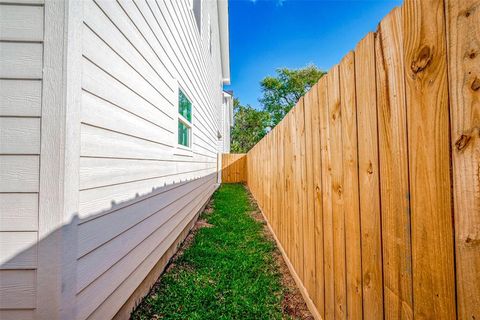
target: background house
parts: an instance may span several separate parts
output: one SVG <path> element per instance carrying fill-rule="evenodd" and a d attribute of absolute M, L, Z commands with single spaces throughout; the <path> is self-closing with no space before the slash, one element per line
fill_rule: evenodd
<path fill-rule="evenodd" d="M 222 152 L 226 153 L 230 153 L 230 135 L 231 127 L 233 127 L 234 122 L 233 99 L 233 91 L 224 91 L 223 96 L 223 107 L 221 119 L 221 129 L 219 141 L 220 139 L 222 146 Z"/>
<path fill-rule="evenodd" d="M 232 122 L 231 95 L 223 91 L 223 85 L 229 83 L 228 1 L 174 0 L 120 1 L 100 0 L 79 1 L 31 0 L 0 0 L 0 319 L 105 319 L 126 317 L 138 299 L 147 292 L 217 186 L 218 153 L 229 151 L 229 129 Z"/>

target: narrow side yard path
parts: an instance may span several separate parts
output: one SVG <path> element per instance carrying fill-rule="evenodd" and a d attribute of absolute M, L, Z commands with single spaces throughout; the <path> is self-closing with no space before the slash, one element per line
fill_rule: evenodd
<path fill-rule="evenodd" d="M 239 184 L 228 184 L 221 187 L 214 195 L 212 201 L 201 217 L 193 233 L 187 238 L 179 252 L 152 290 L 132 315 L 133 319 L 312 319 L 287 269 L 256 208 L 244 186 Z"/>

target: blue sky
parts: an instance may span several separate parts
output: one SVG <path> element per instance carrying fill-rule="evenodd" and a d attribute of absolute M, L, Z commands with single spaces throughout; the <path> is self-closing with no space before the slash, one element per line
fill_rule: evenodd
<path fill-rule="evenodd" d="M 343 56 L 349 51 L 370 31 L 376 31 L 378 22 L 396 6 L 400 5 L 402 1 L 396 0 L 358 0 L 354 1 L 336 0 L 229 0 L 231 84 L 228 88 L 234 90 L 234 95 L 239 98 L 242 104 L 249 104 L 258 108 L 259 104 L 258 99 L 261 95 L 259 82 L 266 76 L 275 74 L 275 69 L 282 67 L 297 68 L 313 63 L 325 71 L 340 61 Z"/>

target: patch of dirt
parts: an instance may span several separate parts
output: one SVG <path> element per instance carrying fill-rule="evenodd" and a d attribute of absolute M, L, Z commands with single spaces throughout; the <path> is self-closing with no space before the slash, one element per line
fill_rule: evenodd
<path fill-rule="evenodd" d="M 206 221 L 207 220 L 200 219 L 196 222 L 195 226 L 197 229 L 204 228 L 210 228 L 214 226 Z"/>
<path fill-rule="evenodd" d="M 308 308 L 298 288 L 282 255 L 277 246 L 275 246 L 275 250 L 273 254 L 282 277 L 281 282 L 284 289 L 284 293 L 282 305 L 284 315 L 288 316 L 294 319 L 315 320 Z M 276 244 L 275 239 L 269 229 L 266 221 L 258 206 L 256 201 L 248 188 L 245 186 L 252 208 L 251 216 L 257 221 L 261 222 L 263 225 L 263 232 L 265 237 Z"/>

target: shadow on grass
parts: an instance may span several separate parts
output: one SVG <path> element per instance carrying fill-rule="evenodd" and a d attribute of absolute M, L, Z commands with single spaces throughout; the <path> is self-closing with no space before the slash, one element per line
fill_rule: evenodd
<path fill-rule="evenodd" d="M 224 185 L 214 194 L 211 212 L 205 213 L 202 217 L 209 226 L 198 230 L 189 247 L 173 261 L 172 265 L 132 315 L 132 319 L 276 319 L 289 318 L 282 313 L 283 288 L 280 273 L 274 253 L 276 249 L 272 240 L 265 237 L 262 223 L 251 217 L 252 207 L 249 200 L 248 194 L 243 185 L 237 184 Z"/>

